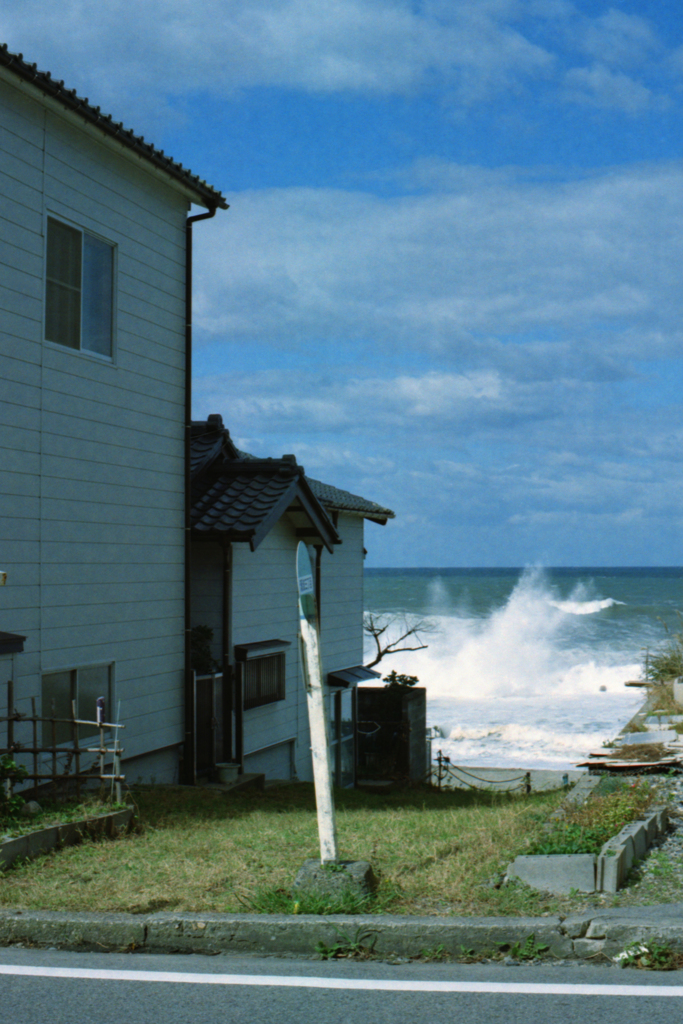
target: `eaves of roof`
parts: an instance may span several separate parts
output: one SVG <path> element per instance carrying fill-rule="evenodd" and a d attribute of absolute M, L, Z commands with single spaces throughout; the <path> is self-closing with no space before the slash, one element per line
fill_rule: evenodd
<path fill-rule="evenodd" d="M 361 516 L 383 525 L 390 519 L 395 518 L 395 513 L 390 509 L 362 497 L 311 478 L 307 477 L 311 489 L 318 499 L 328 510 L 345 512 Z"/>
<path fill-rule="evenodd" d="M 5 68 L 21 80 L 30 84 L 71 113 L 75 114 L 87 124 L 96 128 L 107 137 L 114 140 L 176 181 L 193 197 L 193 201 L 213 209 L 219 207 L 227 210 L 228 205 L 223 195 L 180 163 L 176 161 L 119 122 L 115 122 L 111 114 L 103 114 L 99 106 L 92 106 L 88 100 L 78 96 L 75 90 L 68 90 L 63 81 L 53 79 L 50 73 L 39 71 L 36 64 L 24 62 L 23 55 L 10 52 L 6 44 L 0 44 L 0 68 Z"/>

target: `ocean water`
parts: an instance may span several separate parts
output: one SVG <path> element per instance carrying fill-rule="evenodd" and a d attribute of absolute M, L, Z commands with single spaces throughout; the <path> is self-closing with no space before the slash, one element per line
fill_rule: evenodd
<path fill-rule="evenodd" d="M 428 725 L 438 727 L 441 738 L 433 741 L 433 755 L 440 749 L 458 765 L 568 769 L 602 747 L 636 711 L 644 699 L 644 690 L 623 686 L 626 681 L 642 678 L 646 650 L 654 651 L 666 641 L 665 623 L 672 631 L 682 628 L 676 612 L 683 609 L 683 568 L 529 569 L 365 569 L 365 608 L 370 612 L 395 616 L 398 625 L 406 615 L 428 620 L 432 630 L 424 636 L 428 649 L 388 656 L 376 668 L 385 675 L 392 670 L 417 676 L 428 692 Z M 372 653 L 368 644 L 366 662 Z"/>

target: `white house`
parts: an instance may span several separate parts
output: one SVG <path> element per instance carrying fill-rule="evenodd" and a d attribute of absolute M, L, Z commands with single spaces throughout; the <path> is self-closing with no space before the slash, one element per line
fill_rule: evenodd
<path fill-rule="evenodd" d="M 237 760 L 246 772 L 258 772 L 270 777 L 312 779 L 308 719 L 298 640 L 299 625 L 295 551 L 301 539 L 308 545 L 315 568 L 324 675 L 330 687 L 330 722 L 338 785 L 350 785 L 354 778 L 355 685 L 378 674 L 363 668 L 363 589 L 364 523 L 367 519 L 383 524 L 395 513 L 368 500 L 308 478 L 291 454 L 278 459 L 256 459 L 236 449 L 219 415 L 193 424 L 192 546 L 192 624 L 210 627 L 214 636 L 213 655 L 221 673 L 215 693 L 209 680 L 200 683 L 197 706 L 198 770 L 207 770 L 215 760 Z"/>
<path fill-rule="evenodd" d="M 228 205 L 219 192 L 54 79 L 0 46 L 0 567 L 8 576 L 0 591 L 0 641 L 5 636 L 3 668 L 13 659 L 15 706 L 28 713 L 32 697 L 44 714 L 67 715 L 73 698 L 79 714 L 92 719 L 96 697 L 105 694 L 108 714 L 125 722 L 125 776 L 168 781 L 178 778 L 179 757 L 193 760 L 194 727 L 185 697 L 192 678 L 185 652 L 187 595 L 186 540 L 190 381 L 191 203 L 207 209 L 206 217 Z"/>

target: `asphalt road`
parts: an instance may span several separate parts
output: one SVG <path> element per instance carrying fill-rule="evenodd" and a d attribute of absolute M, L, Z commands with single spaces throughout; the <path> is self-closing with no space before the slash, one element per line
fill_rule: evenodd
<path fill-rule="evenodd" d="M 291 959 L 75 953 L 14 948 L 0 949 L 0 1024 L 178 1024 L 206 1020 L 216 1024 L 252 1024 L 256 1020 L 286 1024 L 393 1024 L 405 1021 L 418 1024 L 457 1020 L 470 1024 L 604 1024 L 643 1024 L 669 1024 L 683 1015 L 683 972 L 651 973 L 574 963 L 526 966 L 431 964 L 339 961 L 325 962 Z"/>

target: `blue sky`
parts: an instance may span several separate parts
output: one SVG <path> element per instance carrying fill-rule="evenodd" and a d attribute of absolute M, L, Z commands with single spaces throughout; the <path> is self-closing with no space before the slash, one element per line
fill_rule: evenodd
<path fill-rule="evenodd" d="M 221 412 L 237 443 L 260 456 L 294 452 L 310 474 L 392 507 L 398 518 L 385 527 L 367 526 L 368 565 L 683 565 L 682 505 L 683 267 L 683 9 L 668 0 L 602 3 L 579 0 L 161 0 L 132 5 L 126 0 L 0 0 L 0 37 L 224 191 L 232 208 L 196 228 L 194 415 Z"/>

